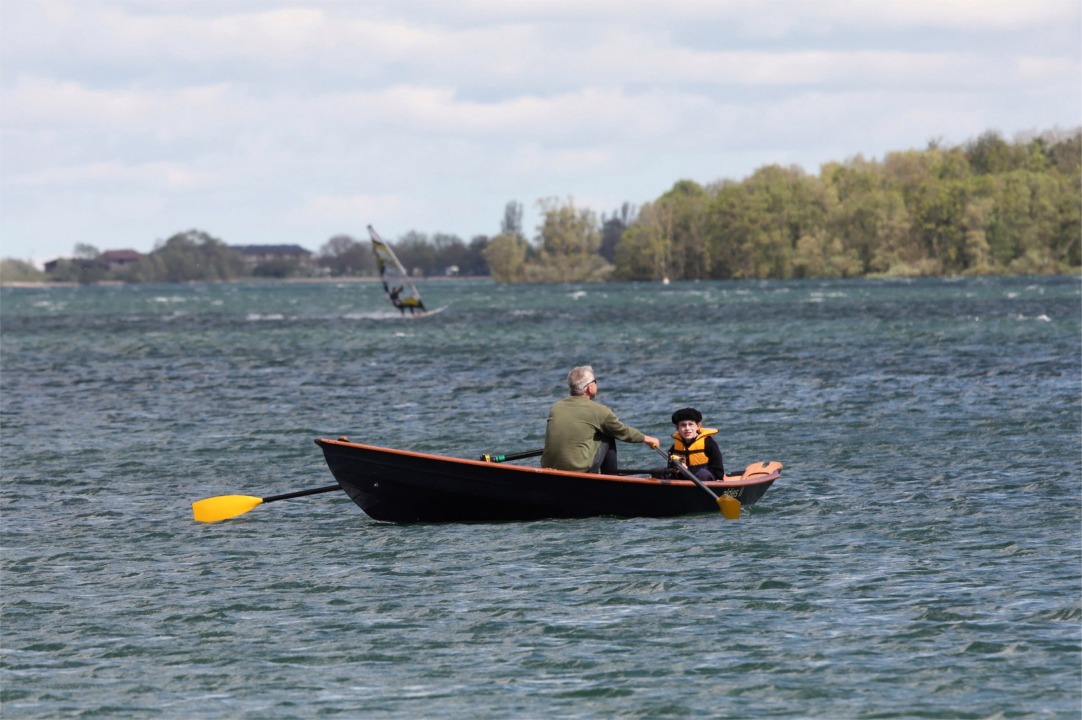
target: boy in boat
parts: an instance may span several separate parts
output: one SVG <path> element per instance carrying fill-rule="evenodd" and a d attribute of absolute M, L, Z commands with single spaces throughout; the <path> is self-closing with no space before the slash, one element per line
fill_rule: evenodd
<path fill-rule="evenodd" d="M 643 443 L 651 447 L 659 446 L 658 439 L 629 426 L 620 421 L 610 408 L 595 400 L 598 392 L 596 377 L 591 365 L 572 368 L 567 377 L 570 395 L 553 404 L 548 415 L 544 449 L 540 467 L 581 472 L 613 474 L 618 470 L 616 440 L 632 443 Z"/>
<path fill-rule="evenodd" d="M 724 479 L 725 475 L 722 453 L 713 436 L 718 433 L 718 429 L 702 428 L 702 414 L 694 408 L 688 407 L 673 412 L 672 421 L 676 429 L 672 436 L 674 441 L 668 452 L 671 459 L 682 463 L 694 474 L 705 482 L 717 479 Z M 680 476 L 678 470 L 671 477 Z"/>

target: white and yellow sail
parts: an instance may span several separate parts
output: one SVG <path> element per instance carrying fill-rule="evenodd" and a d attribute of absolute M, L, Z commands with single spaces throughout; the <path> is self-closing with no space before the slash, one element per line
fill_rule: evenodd
<path fill-rule="evenodd" d="M 426 311 L 419 292 L 400 262 L 389 245 L 385 243 L 370 224 L 367 228 L 370 236 L 374 253 L 377 259 L 380 275 L 384 289 L 393 305 L 403 312 L 407 309 L 412 313 Z"/>

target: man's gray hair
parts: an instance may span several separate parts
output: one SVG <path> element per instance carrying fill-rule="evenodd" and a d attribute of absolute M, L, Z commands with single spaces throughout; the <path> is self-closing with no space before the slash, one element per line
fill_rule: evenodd
<path fill-rule="evenodd" d="M 583 395 L 588 385 L 597 379 L 591 366 L 587 365 L 575 367 L 568 373 L 567 380 L 571 395 Z"/>

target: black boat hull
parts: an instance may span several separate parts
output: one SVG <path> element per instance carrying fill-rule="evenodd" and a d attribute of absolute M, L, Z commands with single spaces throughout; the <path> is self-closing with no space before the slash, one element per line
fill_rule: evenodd
<path fill-rule="evenodd" d="M 317 439 L 333 476 L 350 497 L 366 514 L 377 520 L 402 523 L 425 522 L 491 522 L 600 516 L 637 517 L 666 517 L 719 511 L 714 498 L 689 481 L 567 472 L 455 458 L 357 444 L 344 440 Z M 749 479 L 707 483 L 715 493 L 730 495 L 746 506 L 757 502 L 780 474 L 780 463 L 763 464 L 764 473 Z"/>

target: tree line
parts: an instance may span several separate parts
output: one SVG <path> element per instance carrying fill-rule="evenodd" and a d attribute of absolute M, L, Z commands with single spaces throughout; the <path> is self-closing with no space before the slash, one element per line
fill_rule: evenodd
<path fill-rule="evenodd" d="M 88 284 L 103 282 L 143 283 L 218 282 L 257 278 L 338 277 L 360 277 L 378 275 L 378 268 L 369 240 L 359 241 L 348 235 L 337 235 L 328 240 L 314 257 L 304 261 L 288 257 L 272 258 L 254 265 L 244 262 L 243 253 L 204 231 L 194 229 L 178 233 L 156 244 L 154 250 L 131 263 L 116 268 L 104 261 L 102 252 L 94 246 L 82 243 L 75 245 L 73 256 L 50 263 L 48 272 L 39 271 L 29 262 L 8 258 L 0 262 L 0 278 L 9 282 L 49 281 Z M 409 232 L 393 245 L 396 254 L 412 274 L 419 276 L 445 275 L 468 276 L 488 276 L 488 268 L 483 256 L 488 238 L 478 237 L 468 245 L 454 235 L 438 234 L 431 239 L 419 233 Z"/>
<path fill-rule="evenodd" d="M 958 147 L 931 141 L 926 149 L 888 153 L 881 161 L 856 158 L 824 164 L 814 176 L 797 167 L 764 166 L 742 181 L 723 180 L 706 186 L 683 179 L 657 199 L 638 208 L 626 204 L 608 216 L 554 198 L 540 199 L 541 220 L 532 239 L 522 229 L 522 205 L 507 202 L 497 236 L 477 235 L 467 243 L 455 235 L 409 232 L 391 244 L 405 268 L 415 275 L 490 276 L 499 283 L 591 282 L 608 280 L 759 279 L 1062 273 L 1080 271 L 1082 256 L 1082 128 L 1068 133 L 1049 131 L 1008 142 L 992 130 Z M 367 276 L 378 274 L 369 243 L 344 234 L 331 237 L 308 264 L 281 260 L 251 268 L 224 242 L 200 230 L 190 230 L 158 242 L 154 250 L 130 266 L 108 269 L 97 261 L 98 249 L 81 243 L 72 259 L 57 262 L 48 276 L 22 261 L 6 259 L 0 263 L 0 279 L 37 280 L 152 282 L 225 281 L 248 277 Z"/>
<path fill-rule="evenodd" d="M 923 151 L 890 152 L 882 161 L 855 159 L 825 164 L 816 177 L 796 167 L 765 166 L 741 182 L 727 180 L 705 186 L 689 180 L 678 181 L 666 194 L 634 211 L 625 207 L 606 220 L 568 203 L 542 202 L 543 219 L 538 238 L 530 244 L 519 233 L 506 231 L 492 240 L 486 253 L 493 277 L 502 282 L 590 281 L 611 278 L 629 280 L 838 278 L 842 277 L 1076 273 L 1082 265 L 1082 129 L 1067 133 L 1051 131 L 1009 143 L 993 131 L 963 145 L 947 148 L 934 141 Z"/>

